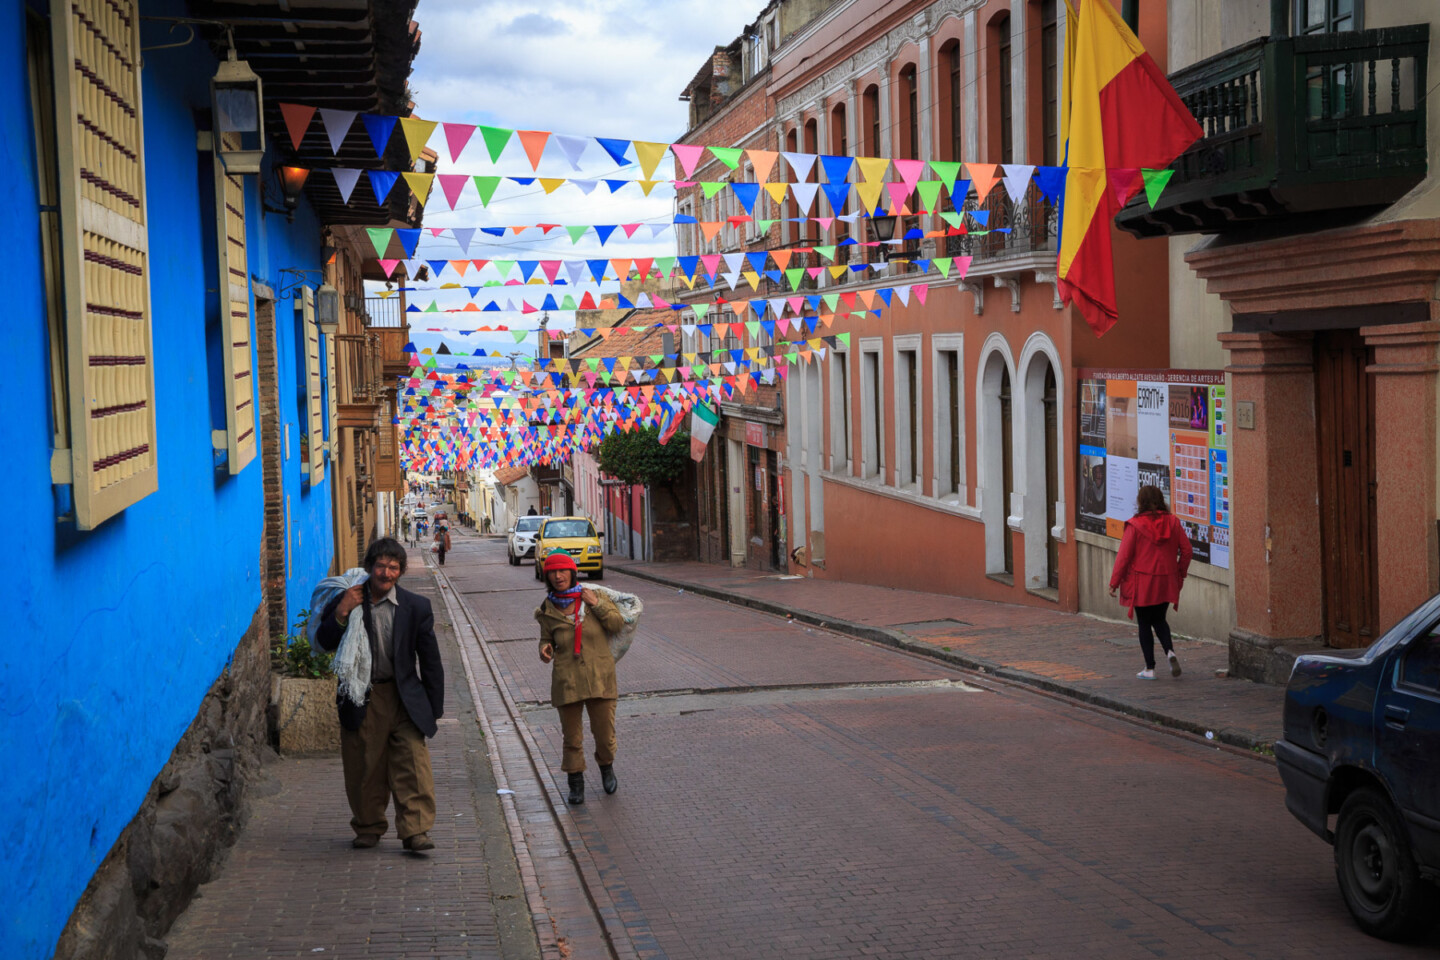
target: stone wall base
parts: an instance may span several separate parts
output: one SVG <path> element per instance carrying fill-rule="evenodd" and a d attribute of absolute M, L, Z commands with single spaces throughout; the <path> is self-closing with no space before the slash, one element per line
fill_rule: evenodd
<path fill-rule="evenodd" d="M 209 880 L 222 853 L 234 842 L 245 817 L 246 784 L 258 775 L 263 753 L 268 753 L 266 715 L 270 692 L 269 655 L 266 638 L 266 604 L 261 604 L 236 648 L 232 662 L 206 693 L 194 720 L 150 788 L 140 808 L 98 868 L 67 922 L 54 954 L 57 960 L 158 960 L 168 949 L 162 938 L 190 902 L 199 885 Z"/>
<path fill-rule="evenodd" d="M 1325 646 L 1317 637 L 1287 638 L 1272 638 L 1237 629 L 1229 634 L 1229 677 L 1276 685 L 1287 685 L 1296 656 L 1324 650 Z"/>
<path fill-rule="evenodd" d="M 271 741 L 283 756 L 338 755 L 340 751 L 340 728 L 336 704 L 337 680 L 333 677 L 319 679 L 292 677 L 273 677 L 272 682 L 272 723 L 274 734 Z"/>

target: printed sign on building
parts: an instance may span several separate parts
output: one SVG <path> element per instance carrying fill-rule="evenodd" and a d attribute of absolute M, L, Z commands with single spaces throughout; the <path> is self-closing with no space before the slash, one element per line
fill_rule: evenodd
<path fill-rule="evenodd" d="M 1191 370 L 1081 370 L 1078 385 L 1080 401 L 1077 494 L 1077 528 L 1119 539 L 1123 534 L 1124 522 L 1133 515 L 1140 486 L 1157 486 L 1189 535 L 1196 561 L 1229 568 L 1230 489 L 1228 467 L 1228 414 L 1223 372 Z"/>

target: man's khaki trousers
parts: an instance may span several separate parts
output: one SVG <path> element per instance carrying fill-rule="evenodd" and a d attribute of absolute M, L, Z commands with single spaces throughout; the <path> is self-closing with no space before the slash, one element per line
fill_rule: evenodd
<path fill-rule="evenodd" d="M 613 764 L 617 743 L 615 730 L 616 700 L 595 698 L 558 707 L 561 721 L 563 740 L 562 771 L 567 773 L 582 772 L 587 768 L 583 745 L 583 713 L 588 710 L 592 737 L 595 742 L 597 763 L 602 766 Z"/>
<path fill-rule="evenodd" d="M 341 751 L 347 797 L 352 811 L 351 825 L 357 835 L 383 836 L 387 830 L 386 810 L 389 797 L 394 797 L 397 834 L 402 840 L 433 829 L 435 817 L 434 783 L 430 758 L 424 736 L 412 722 L 399 699 L 396 684 L 390 682 L 373 684 L 365 717 L 359 731 L 341 730 Z"/>

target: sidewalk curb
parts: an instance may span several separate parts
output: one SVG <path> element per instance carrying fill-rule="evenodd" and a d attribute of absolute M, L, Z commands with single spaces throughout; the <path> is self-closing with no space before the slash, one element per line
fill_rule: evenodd
<path fill-rule="evenodd" d="M 942 649 L 931 644 L 913 640 L 900 632 L 834 618 L 725 590 L 666 577 L 620 564 L 611 564 L 608 569 L 618 573 L 773 615 L 784 617 L 870 642 L 881 644 L 980 673 L 1043 690 L 1049 693 L 1136 718 L 1159 726 L 1208 739 L 1211 734 L 1215 741 L 1262 755 L 1273 749 L 1274 740 L 1254 736 L 1245 731 L 1226 728 L 1212 730 L 1201 724 L 1103 694 L 1068 685 L 1053 679 L 1010 667 L 997 662 Z"/>

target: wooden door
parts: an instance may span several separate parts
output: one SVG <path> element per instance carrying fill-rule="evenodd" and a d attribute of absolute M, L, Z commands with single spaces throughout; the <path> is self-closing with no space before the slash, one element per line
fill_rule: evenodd
<path fill-rule="evenodd" d="M 1364 647 L 1377 638 L 1378 594 L 1376 563 L 1376 481 L 1374 447 L 1374 378 L 1365 372 L 1370 353 L 1356 329 L 1319 332 L 1315 337 L 1316 405 L 1322 567 L 1324 594 L 1324 640 L 1332 647 Z"/>

